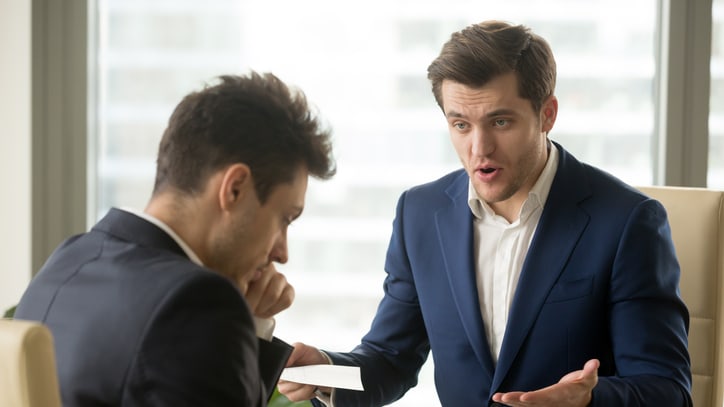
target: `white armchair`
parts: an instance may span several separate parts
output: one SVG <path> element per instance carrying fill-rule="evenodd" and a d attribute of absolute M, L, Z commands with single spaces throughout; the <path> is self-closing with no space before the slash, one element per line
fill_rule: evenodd
<path fill-rule="evenodd" d="M 682 297 L 690 311 L 689 349 L 692 364 L 693 386 L 693 402 L 695 407 L 724 407 L 724 354 L 724 325 L 721 320 L 724 316 L 724 302 L 722 298 L 724 291 L 724 192 L 699 188 L 665 187 L 640 187 L 642 192 L 662 203 L 667 210 L 676 251 L 681 267 L 681 277 L 680 286 Z"/>
<path fill-rule="evenodd" d="M 61 407 L 52 335 L 47 327 L 37 322 L 7 319 L 0 319 L 0 376 L 0 406 L 27 407 Z"/>

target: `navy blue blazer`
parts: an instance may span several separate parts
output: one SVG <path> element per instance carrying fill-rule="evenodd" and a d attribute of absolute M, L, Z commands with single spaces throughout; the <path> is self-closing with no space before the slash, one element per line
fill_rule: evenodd
<path fill-rule="evenodd" d="M 552 385 L 569 372 L 582 369 L 587 359 L 600 358 L 599 383 L 594 389 L 592 406 L 690 406 L 691 373 L 687 346 L 688 312 L 677 291 L 680 274 L 664 206 L 602 171 L 582 163 L 556 144 L 560 152 L 559 166 L 521 272 L 497 366 L 493 362 L 487 341 L 476 288 L 473 240 L 473 218 L 467 202 L 469 177 L 462 169 L 436 181 L 407 190 L 399 200 L 385 267 L 384 295 L 370 329 L 359 346 L 349 353 L 328 352 L 335 364 L 361 366 L 364 392 L 336 390 L 337 406 L 380 406 L 399 398 L 417 382 L 417 374 L 431 349 L 434 360 L 436 389 L 443 407 L 494 405 L 490 399 L 495 392 L 530 391 Z"/>
<path fill-rule="evenodd" d="M 56 250 L 30 284 L 16 309 L 16 318 L 42 321 L 48 325 L 54 337 L 59 381 L 64 406 L 265 406 L 267 391 L 261 384 L 257 340 L 250 310 L 239 292 L 229 280 L 190 261 L 183 251 L 167 233 L 143 219 L 124 211 L 113 209 L 89 232 L 69 239 Z"/>

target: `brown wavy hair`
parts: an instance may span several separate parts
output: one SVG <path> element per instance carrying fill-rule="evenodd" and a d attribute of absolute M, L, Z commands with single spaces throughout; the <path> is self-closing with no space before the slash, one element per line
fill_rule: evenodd
<path fill-rule="evenodd" d="M 276 185 L 293 180 L 294 172 L 305 165 L 311 176 L 326 180 L 335 174 L 336 169 L 332 154 L 331 131 L 323 126 L 310 107 L 303 92 L 297 89 L 291 89 L 272 73 L 259 74 L 253 71 L 245 76 L 219 76 L 219 83 L 189 94 L 179 103 L 172 114 L 159 146 L 154 194 L 170 187 L 191 194 L 200 192 L 208 177 L 214 172 L 232 163 L 244 163 L 250 167 L 258 197 L 263 204 Z"/>
<path fill-rule="evenodd" d="M 471 25 L 459 32 L 453 33 L 449 41 L 444 44 L 439 55 L 428 68 L 428 78 L 431 82 L 434 96 L 439 106 L 444 110 L 441 95 L 442 82 L 447 79 L 471 87 L 480 87 L 499 75 L 513 72 L 517 75 L 519 96 L 530 101 L 535 112 L 539 112 L 544 101 L 554 93 L 556 78 L 556 64 L 549 44 L 541 37 L 533 33 L 529 28 L 522 25 L 512 25 L 505 22 L 492 20 Z"/>

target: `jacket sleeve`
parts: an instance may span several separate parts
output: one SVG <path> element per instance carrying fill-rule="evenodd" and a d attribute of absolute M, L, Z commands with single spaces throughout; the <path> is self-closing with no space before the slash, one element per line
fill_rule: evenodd
<path fill-rule="evenodd" d="M 639 204 L 631 213 L 622 236 L 613 266 L 610 284 L 609 309 L 612 346 L 616 373 L 612 376 L 601 377 L 593 392 L 593 406 L 691 406 L 691 378 L 687 339 L 689 316 L 686 307 L 680 297 L 678 288 L 680 271 L 673 244 L 665 210 L 661 204 L 654 200 L 646 200 Z"/>
<path fill-rule="evenodd" d="M 263 406 L 266 392 L 261 384 L 258 357 L 258 345 L 250 312 L 245 302 L 236 288 L 227 279 L 212 273 L 194 273 L 192 277 L 184 280 L 169 292 L 150 318 L 134 361 L 128 373 L 123 400 L 123 405 L 146 406 L 190 406 L 207 405 L 230 406 Z"/>
<path fill-rule="evenodd" d="M 407 193 L 403 193 L 398 203 L 391 240 L 388 249 L 385 267 L 387 274 L 384 284 L 384 295 L 369 331 L 355 349 L 348 353 L 327 352 L 334 364 L 360 366 L 364 391 L 337 389 L 333 401 L 335 406 L 376 406 L 389 404 L 403 396 L 406 391 L 417 384 L 417 376 L 429 353 L 429 344 L 406 251 L 403 229 L 403 210 Z"/>

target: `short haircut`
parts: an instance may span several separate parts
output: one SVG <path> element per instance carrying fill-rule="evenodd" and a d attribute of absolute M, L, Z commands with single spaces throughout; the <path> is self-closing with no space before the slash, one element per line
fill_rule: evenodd
<path fill-rule="evenodd" d="M 336 168 L 332 156 L 331 135 L 311 110 L 302 91 L 290 88 L 272 73 L 261 74 L 251 71 L 247 76 L 220 76 L 217 84 L 189 94 L 179 103 L 172 114 L 159 146 L 154 194 L 170 187 L 189 194 L 200 193 L 211 174 L 233 163 L 244 163 L 250 168 L 258 197 L 263 204 L 275 186 L 292 180 L 296 171 L 304 165 L 312 177 L 326 180 L 334 175 Z"/>
<path fill-rule="evenodd" d="M 501 75 L 514 72 L 518 81 L 518 92 L 520 97 L 530 100 L 534 111 L 539 112 L 545 100 L 554 93 L 556 78 L 556 64 L 549 44 L 541 37 L 535 34 L 527 27 L 494 20 L 471 25 L 459 32 L 453 33 L 449 41 L 443 45 L 440 55 L 428 66 L 428 78 L 431 82 L 434 96 L 439 106 L 444 110 L 441 94 L 442 82 L 447 79 L 471 87 L 478 87 Z"/>

